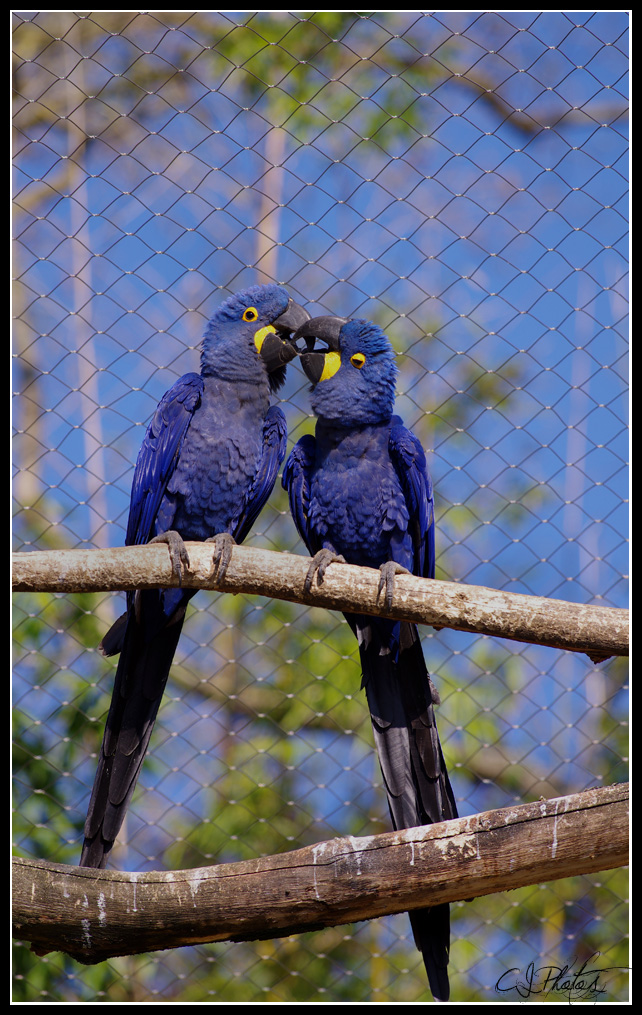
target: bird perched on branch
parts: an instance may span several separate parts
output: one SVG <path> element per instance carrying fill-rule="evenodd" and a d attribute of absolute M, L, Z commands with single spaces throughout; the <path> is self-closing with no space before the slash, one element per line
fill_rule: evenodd
<path fill-rule="evenodd" d="M 421 444 L 394 412 L 396 372 L 394 351 L 381 328 L 367 321 L 322 316 L 303 323 L 293 340 L 306 339 L 307 350 L 300 354 L 301 365 L 312 384 L 312 407 L 317 419 L 315 436 L 302 436 L 289 457 L 282 477 L 296 526 L 313 559 L 306 578 L 308 590 L 315 578 L 321 583 L 326 568 L 335 560 L 381 570 L 380 589 L 389 608 L 393 600 L 395 574 L 403 571 L 434 578 L 434 523 L 432 486 Z M 426 669 L 417 625 L 378 617 L 345 614 L 358 641 L 363 679 L 393 826 L 399 829 L 456 818 L 457 811 L 439 740 L 433 707 L 440 699 Z M 414 937 L 424 959 L 433 996 L 442 1002 L 449 999 L 448 963 L 450 940 L 449 905 L 442 904 L 410 913 Z M 317 340 L 322 340 L 328 348 L 319 349 Z"/>
<path fill-rule="evenodd" d="M 278 285 L 253 286 L 224 300 L 207 326 L 202 346 L 200 373 L 187 373 L 161 399 L 148 428 L 135 466 L 126 539 L 126 545 L 163 541 L 168 547 L 173 569 L 180 582 L 183 566 L 189 563 L 184 540 L 212 541 L 216 574 L 223 579 L 235 543 L 244 540 L 271 492 L 286 449 L 286 421 L 281 409 L 270 405 L 270 394 L 283 384 L 287 364 L 297 353 L 288 337 L 310 316 Z M 181 631 L 187 604 L 196 591 L 177 588 L 127 593 L 127 612 L 113 625 L 100 646 L 105 655 L 120 654 L 113 693 L 84 831 L 85 837 L 80 866 L 103 868 L 123 821 L 144 758 Z"/>

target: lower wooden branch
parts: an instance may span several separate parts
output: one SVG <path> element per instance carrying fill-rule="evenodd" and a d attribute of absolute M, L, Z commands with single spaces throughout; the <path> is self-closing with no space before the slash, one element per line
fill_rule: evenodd
<path fill-rule="evenodd" d="M 624 866 L 628 863 L 628 785 L 624 784 L 487 812 L 447 822 L 368 837 L 335 839 L 283 854 L 243 862 L 174 872 L 127 873 L 79 868 L 19 858 L 14 859 L 14 934 L 39 953 L 62 950 L 87 965 L 113 957 L 214 941 L 263 939 L 376 917 L 443 902 L 452 902 L 556 879 Z"/>

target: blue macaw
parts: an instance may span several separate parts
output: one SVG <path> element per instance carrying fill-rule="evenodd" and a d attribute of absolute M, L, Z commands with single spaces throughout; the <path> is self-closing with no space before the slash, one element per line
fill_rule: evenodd
<path fill-rule="evenodd" d="M 312 385 L 312 407 L 317 419 L 315 434 L 302 437 L 291 452 L 283 473 L 283 485 L 288 492 L 292 515 L 299 533 L 313 558 L 305 581 L 309 589 L 315 576 L 320 583 L 328 565 L 336 560 L 381 570 L 380 589 L 389 608 L 393 598 L 395 573 L 407 572 L 434 578 L 434 522 L 432 485 L 421 443 L 394 413 L 396 371 L 394 350 L 379 326 L 364 320 L 320 316 L 301 325 L 293 340 L 306 339 L 307 347 L 299 359 Z M 399 829 L 456 818 L 457 810 L 439 740 L 433 706 L 440 700 L 428 673 L 416 624 L 347 613 L 346 618 L 358 640 L 363 679 L 393 826 Z M 415 942 L 422 953 L 434 998 L 441 1001 L 449 1000 L 448 964 L 450 941 L 449 905 L 442 904 L 410 913 Z M 328 350 L 317 350 L 315 339 L 324 340 Z"/>
<path fill-rule="evenodd" d="M 279 285 L 253 286 L 224 300 L 209 323 L 203 338 L 200 373 L 186 373 L 161 399 L 148 428 L 135 466 L 126 539 L 126 545 L 167 542 L 174 571 L 180 581 L 183 565 L 189 563 L 184 540 L 212 541 L 215 571 L 222 580 L 235 542 L 244 540 L 271 492 L 286 449 L 286 420 L 280 408 L 270 405 L 270 394 L 283 384 L 287 364 L 297 353 L 288 336 L 309 316 Z M 80 866 L 104 868 L 123 821 L 144 758 L 181 631 L 187 604 L 196 591 L 178 588 L 127 593 L 127 612 L 111 627 L 100 647 L 105 655 L 121 654 L 85 827 Z"/>

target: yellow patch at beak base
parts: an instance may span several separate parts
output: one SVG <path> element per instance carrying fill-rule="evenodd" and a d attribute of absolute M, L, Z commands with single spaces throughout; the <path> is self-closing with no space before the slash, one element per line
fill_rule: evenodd
<path fill-rule="evenodd" d="M 255 332 L 254 337 L 254 342 L 258 353 L 260 353 L 264 340 L 268 334 L 276 333 L 276 329 L 271 325 L 268 325 Z"/>
<path fill-rule="evenodd" d="M 341 358 L 339 353 L 335 351 L 331 351 L 325 354 L 325 361 L 323 370 L 320 379 L 320 381 L 326 380 L 332 377 L 339 369 L 341 365 Z"/>

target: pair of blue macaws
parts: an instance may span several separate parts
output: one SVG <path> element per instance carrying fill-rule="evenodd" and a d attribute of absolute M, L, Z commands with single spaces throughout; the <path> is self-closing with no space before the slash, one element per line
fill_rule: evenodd
<path fill-rule="evenodd" d="M 379 569 L 387 603 L 392 601 L 395 574 L 402 571 L 434 577 L 434 523 L 432 486 L 421 444 L 394 413 L 396 371 L 394 351 L 380 327 L 363 320 L 311 316 L 278 285 L 253 286 L 225 300 L 210 321 L 203 340 L 200 373 L 185 374 L 162 398 L 149 425 L 136 463 L 126 538 L 127 545 L 164 541 L 177 577 L 188 562 L 185 540 L 211 541 L 218 578 L 223 578 L 234 546 L 246 537 L 272 490 L 286 451 L 287 428 L 283 413 L 269 398 L 284 382 L 287 363 L 297 356 L 312 385 L 312 407 L 317 417 L 316 436 L 303 436 L 290 454 L 282 474 L 295 524 L 312 557 L 306 584 L 322 580 L 326 568 L 335 560 Z M 105 655 L 121 654 L 85 827 L 81 866 L 104 868 L 122 823 L 143 762 L 190 598 L 196 593 L 180 587 L 127 593 L 127 611 L 111 628 L 100 645 Z M 438 736 L 433 706 L 440 701 L 427 671 L 416 625 L 349 613 L 346 618 L 358 640 L 363 680 L 393 825 L 395 830 L 454 818 L 457 812 Z M 434 998 L 448 1000 L 449 906 L 444 904 L 410 913 L 413 933 L 425 963 Z"/>

